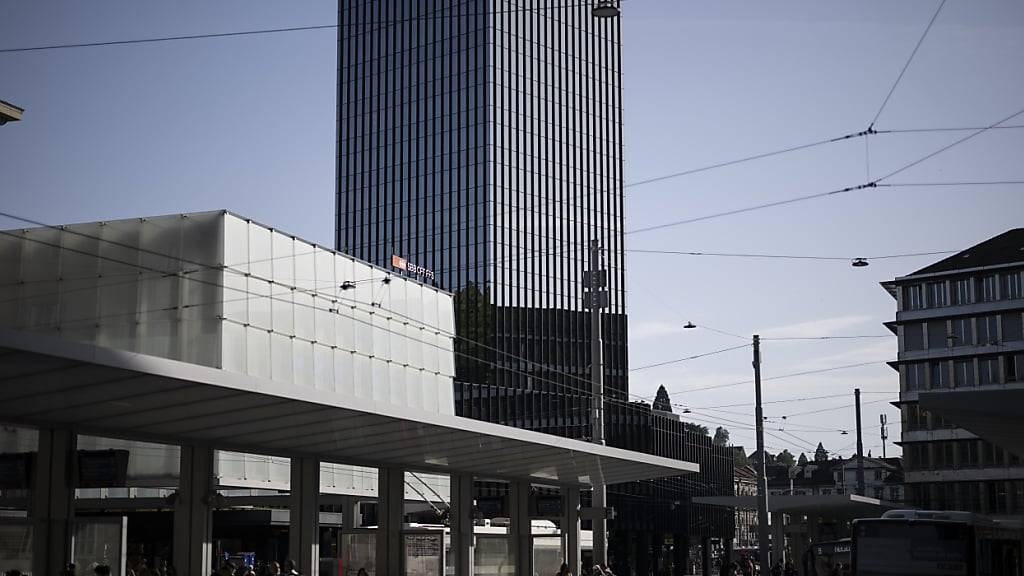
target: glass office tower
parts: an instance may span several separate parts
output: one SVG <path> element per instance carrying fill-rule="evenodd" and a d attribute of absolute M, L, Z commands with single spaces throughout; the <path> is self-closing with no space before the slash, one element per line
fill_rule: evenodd
<path fill-rule="evenodd" d="M 591 238 L 602 242 L 608 271 L 609 308 L 605 311 L 606 381 L 610 396 L 625 398 L 626 330 L 623 272 L 622 97 L 620 19 L 594 19 L 589 3 L 564 0 L 345 0 L 339 12 L 338 177 L 336 246 L 339 250 L 402 273 L 418 275 L 455 294 L 457 330 L 456 380 L 506 389 L 577 391 L 585 396 L 589 389 L 589 326 L 582 282 Z"/>

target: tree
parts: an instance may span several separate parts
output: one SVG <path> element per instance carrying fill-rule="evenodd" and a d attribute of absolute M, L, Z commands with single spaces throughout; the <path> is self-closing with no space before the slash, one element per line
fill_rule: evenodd
<path fill-rule="evenodd" d="M 820 441 L 815 451 L 814 458 L 815 462 L 823 462 L 829 460 L 828 452 L 823 446 L 823 445 Z"/>
<path fill-rule="evenodd" d="M 778 464 L 784 465 L 787 467 L 792 467 L 795 463 L 795 459 L 793 455 L 787 450 L 789 449 L 785 449 L 777 455 L 776 460 Z"/>
<path fill-rule="evenodd" d="M 662 384 L 658 389 L 653 404 L 653 409 L 668 412 L 673 412 L 670 398 L 665 388 Z"/>
<path fill-rule="evenodd" d="M 750 465 L 750 461 L 744 450 L 743 446 L 734 446 L 733 449 L 734 466 L 745 466 Z"/>
<path fill-rule="evenodd" d="M 805 453 L 801 452 L 797 462 L 799 466 L 804 466 L 808 464 L 808 459 Z"/>
<path fill-rule="evenodd" d="M 684 422 L 684 429 L 690 432 L 701 435 L 708 436 L 709 432 L 708 428 L 705 426 L 689 422 Z"/>
<path fill-rule="evenodd" d="M 717 427 L 713 439 L 713 444 L 720 446 L 727 446 L 729 443 L 729 431 L 723 427 Z"/>

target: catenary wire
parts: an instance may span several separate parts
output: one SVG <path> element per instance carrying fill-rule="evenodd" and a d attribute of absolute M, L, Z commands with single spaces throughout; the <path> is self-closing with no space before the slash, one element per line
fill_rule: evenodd
<path fill-rule="evenodd" d="M 222 38 L 332 29 L 338 29 L 340 24 L 329 24 L 272 28 L 200 34 L 167 36 L 131 39 L 76 43 L 57 44 L 23 47 L 0 48 L 0 53 L 15 53 L 54 50 L 155 43 L 192 40 Z M 459 13 L 453 11 L 447 14 L 424 15 L 408 18 L 371 22 L 375 25 L 388 26 L 394 24 L 454 18 L 488 16 L 525 12 L 553 11 L 566 8 L 591 7 L 590 3 L 576 3 L 544 7 L 520 8 L 472 13 Z M 346 26 L 356 26 L 356 24 L 350 23 Z"/>
<path fill-rule="evenodd" d="M 863 362 L 812 370 L 762 378 L 762 382 L 822 373 L 839 370 L 870 366 L 876 366 L 885 362 L 883 359 L 877 361 Z M 687 393 L 744 385 L 754 383 L 753 379 L 744 381 L 694 388 L 669 392 L 669 396 Z"/>
<path fill-rule="evenodd" d="M 927 36 L 937 18 L 945 5 L 946 0 L 941 0 L 936 10 L 905 63 L 895 81 L 892 85 L 878 110 L 870 123 L 870 130 L 878 120 L 891 98 L 897 87 L 901 81 L 919 49 Z"/>
<path fill-rule="evenodd" d="M 668 250 L 644 249 L 625 249 L 626 253 L 637 253 L 671 255 L 725 257 L 748 258 L 779 259 L 816 260 L 848 262 L 856 257 L 780 254 L 752 253 L 738 253 Z M 876 256 L 861 256 L 868 260 L 891 259 L 950 254 L 956 253 L 958 251 L 933 251 L 899 254 L 892 254 Z"/>
<path fill-rule="evenodd" d="M 674 364 L 682 362 L 719 354 L 744 348 L 751 346 L 751 344 L 743 344 L 740 345 L 699 354 L 681 358 L 645 365 L 629 369 L 630 372 L 637 371 Z"/>

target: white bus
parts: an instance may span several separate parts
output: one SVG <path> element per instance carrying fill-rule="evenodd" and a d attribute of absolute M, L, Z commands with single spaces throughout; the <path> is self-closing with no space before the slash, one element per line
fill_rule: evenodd
<path fill-rule="evenodd" d="M 853 526 L 852 551 L 853 575 L 858 576 L 1023 576 L 1021 564 L 1022 535 L 1020 530 L 973 513 L 937 511 L 895 510 L 887 512 L 880 518 L 854 520 Z"/>

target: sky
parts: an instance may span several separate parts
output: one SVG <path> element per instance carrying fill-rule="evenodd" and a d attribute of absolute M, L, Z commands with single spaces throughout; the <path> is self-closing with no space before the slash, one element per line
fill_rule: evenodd
<path fill-rule="evenodd" d="M 3 211 L 53 224 L 225 208 L 325 245 L 332 245 L 335 173 L 336 30 L 327 29 L 257 36 L 0 54 L 0 98 L 26 108 L 24 121 L 0 128 L 0 205 Z M 936 10 L 939 0 L 681 2 L 677 0 L 627 0 L 623 5 L 627 231 L 863 184 L 939 150 L 971 132 L 876 134 L 643 185 L 630 183 L 866 130 Z M 630 366 L 639 367 L 743 345 L 754 332 L 766 337 L 880 336 L 884 338 L 764 341 L 762 351 L 769 451 L 812 452 L 817 442 L 848 458 L 855 440 L 852 388 L 863 389 L 864 449 L 880 454 L 879 413 L 890 421 L 889 455 L 898 454 L 899 413 L 887 403 L 898 394 L 898 377 L 884 362 L 896 358 L 896 343 L 881 323 L 895 317 L 895 303 L 878 282 L 913 272 L 942 256 L 873 259 L 868 267 L 852 268 L 846 260 L 794 260 L 628 253 Z M 809 255 L 847 258 L 959 250 L 1024 223 L 1024 185 L 873 187 L 626 236 L 628 250 Z M 988 126 L 1024 108 L 1024 4 L 1010 0 L 947 2 L 874 126 L 878 130 Z M 337 1 L 204 0 L 38 0 L 0 3 L 0 48 L 331 24 L 336 23 Z M 631 393 L 650 397 L 661 384 L 694 422 L 729 428 L 733 442 L 753 449 L 751 384 L 693 390 L 750 380 L 750 347 L 630 373 Z M 990 130 L 886 180 L 894 184 L 1024 180 L 1024 129 Z M 864 363 L 872 365 L 788 378 L 777 376 Z"/>

